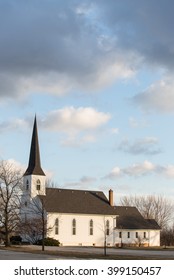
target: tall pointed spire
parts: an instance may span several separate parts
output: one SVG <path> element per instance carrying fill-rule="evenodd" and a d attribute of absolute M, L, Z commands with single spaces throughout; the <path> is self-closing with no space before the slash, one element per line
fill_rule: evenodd
<path fill-rule="evenodd" d="M 36 115 L 35 117 L 33 129 L 31 144 L 30 152 L 29 161 L 28 167 L 24 175 L 41 175 L 45 176 L 45 175 L 41 167 L 40 157 L 39 146 L 38 135 L 37 128 L 37 124 Z"/>

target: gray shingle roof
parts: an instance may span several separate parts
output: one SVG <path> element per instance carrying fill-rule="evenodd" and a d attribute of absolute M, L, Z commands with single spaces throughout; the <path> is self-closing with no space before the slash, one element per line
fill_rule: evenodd
<path fill-rule="evenodd" d="M 88 214 L 111 215 L 115 216 L 118 215 L 117 220 L 117 228 L 120 229 L 155 229 L 159 230 L 160 228 L 156 221 L 151 219 L 149 220 L 144 219 L 142 215 L 139 212 L 136 207 L 116 206 L 110 206 L 109 202 L 103 192 L 99 191 L 80 190 L 51 188 L 46 188 L 46 196 L 38 196 L 43 200 L 44 206 L 47 212 L 54 213 L 61 213 Z"/>
<path fill-rule="evenodd" d="M 98 191 L 80 190 L 64 189 L 50 188 L 46 188 L 46 196 L 39 196 L 43 198 L 45 208 L 47 212 L 69 213 L 90 214 L 113 215 L 115 215 L 115 211 L 113 207 L 111 206 L 110 205 L 108 200 L 104 194 L 103 192 Z"/>
<path fill-rule="evenodd" d="M 156 221 L 152 219 L 144 219 L 142 215 L 141 215 L 136 207 L 124 206 L 115 206 L 114 208 L 117 215 L 119 215 L 119 217 L 117 217 L 117 228 L 122 229 L 153 229 L 160 230 L 160 228 Z"/>

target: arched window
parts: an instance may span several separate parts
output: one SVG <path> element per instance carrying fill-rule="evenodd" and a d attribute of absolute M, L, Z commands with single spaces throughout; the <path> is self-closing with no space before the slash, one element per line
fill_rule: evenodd
<path fill-rule="evenodd" d="M 91 219 L 89 223 L 90 235 L 93 235 L 93 220 Z"/>
<path fill-rule="evenodd" d="M 26 190 L 30 189 L 29 188 L 29 181 L 27 179 L 26 184 Z"/>
<path fill-rule="evenodd" d="M 57 217 L 55 220 L 55 234 L 58 235 L 59 233 L 59 219 Z"/>
<path fill-rule="evenodd" d="M 76 235 L 76 220 L 74 218 L 72 221 L 72 235 Z"/>
<path fill-rule="evenodd" d="M 109 235 L 110 233 L 109 226 L 110 228 L 109 221 L 108 219 L 106 222 L 106 235 Z"/>
<path fill-rule="evenodd" d="M 39 191 L 41 187 L 41 183 L 39 179 L 38 179 L 36 183 L 36 190 L 38 190 Z"/>

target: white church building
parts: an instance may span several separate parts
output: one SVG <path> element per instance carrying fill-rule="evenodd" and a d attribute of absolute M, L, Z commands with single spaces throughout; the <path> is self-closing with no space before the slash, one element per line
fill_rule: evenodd
<path fill-rule="evenodd" d="M 61 246 L 103 246 L 105 240 L 107 246 L 119 246 L 123 244 L 129 245 L 160 246 L 160 228 L 156 221 L 144 219 L 137 209 L 134 207 L 118 206 L 114 206 L 113 195 L 113 191 L 108 189 L 108 199 L 102 191 L 54 188 L 46 188 L 46 177 L 41 165 L 36 117 L 35 119 L 33 129 L 28 167 L 23 176 L 23 190 L 21 214 L 24 220 L 33 218 L 33 223 L 36 216 L 31 210 L 31 204 L 36 201 L 40 201 L 44 207 L 44 214 L 48 230 L 46 236 L 59 240 Z M 36 233 L 30 232 L 31 236 Z"/>

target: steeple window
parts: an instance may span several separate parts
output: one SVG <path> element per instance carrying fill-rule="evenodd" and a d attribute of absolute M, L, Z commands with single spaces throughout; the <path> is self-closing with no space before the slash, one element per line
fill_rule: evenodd
<path fill-rule="evenodd" d="M 38 179 L 36 183 L 36 190 L 38 190 L 38 192 L 41 188 L 41 183 L 39 179 Z"/>
<path fill-rule="evenodd" d="M 29 188 L 29 181 L 27 179 L 26 184 L 26 190 L 30 189 Z"/>

